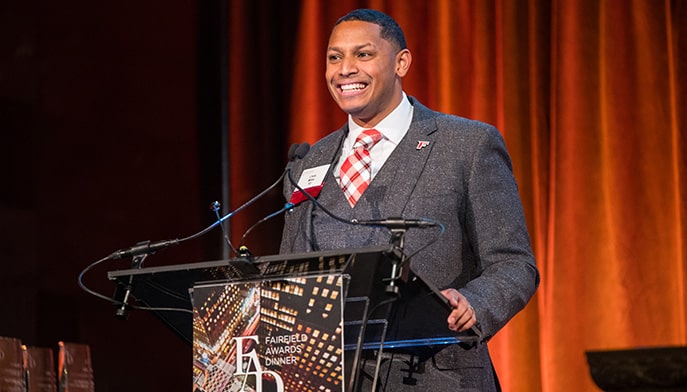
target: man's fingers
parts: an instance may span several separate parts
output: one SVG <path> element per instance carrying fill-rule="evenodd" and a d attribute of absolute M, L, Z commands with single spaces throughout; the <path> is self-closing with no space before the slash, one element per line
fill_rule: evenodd
<path fill-rule="evenodd" d="M 454 309 L 450 314 L 448 318 L 448 327 L 452 330 L 461 332 L 467 330 L 477 323 L 476 314 L 473 308 L 469 305 L 465 306 L 465 305 L 461 303 L 458 308 Z"/>
<path fill-rule="evenodd" d="M 454 289 L 446 289 L 441 292 L 448 300 L 450 304 L 453 308 L 453 310 L 449 315 L 447 321 L 449 330 L 462 332 L 467 330 L 476 324 L 476 314 L 473 308 L 465 297 L 461 293 Z"/>

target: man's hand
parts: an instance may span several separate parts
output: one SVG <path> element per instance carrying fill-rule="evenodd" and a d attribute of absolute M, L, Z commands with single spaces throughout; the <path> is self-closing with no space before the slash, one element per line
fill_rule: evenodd
<path fill-rule="evenodd" d="M 447 320 L 449 329 L 453 331 L 463 332 L 469 329 L 476 324 L 477 320 L 475 311 L 466 298 L 461 293 L 454 289 L 451 288 L 440 291 L 448 300 L 453 309 L 449 315 Z"/>

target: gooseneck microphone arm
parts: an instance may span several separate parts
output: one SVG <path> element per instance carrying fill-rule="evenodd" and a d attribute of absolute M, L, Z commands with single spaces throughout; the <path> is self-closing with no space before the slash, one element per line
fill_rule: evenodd
<path fill-rule="evenodd" d="M 250 205 L 278 185 L 283 182 L 285 173 L 290 169 L 296 159 L 305 156 L 309 149 L 309 144 L 291 144 L 288 154 L 289 161 L 279 179 L 262 192 L 245 203 L 233 211 L 227 214 L 204 229 L 187 237 L 181 238 L 158 241 L 146 241 L 140 242 L 133 246 L 115 251 L 107 256 L 92 263 L 86 267 L 79 273 L 78 280 L 78 284 L 81 289 L 94 296 L 105 300 L 118 306 L 117 316 L 125 317 L 129 308 L 138 308 L 162 311 L 171 311 L 192 312 L 187 309 L 165 308 L 157 308 L 137 307 L 128 305 L 128 301 L 132 294 L 133 289 L 132 284 L 127 285 L 122 300 L 115 299 L 97 292 L 88 288 L 83 281 L 87 272 L 102 263 L 108 260 L 119 259 L 130 257 L 134 258 L 132 262 L 132 268 L 140 268 L 146 256 L 173 245 L 199 237 L 205 234 L 223 222 Z"/>
<path fill-rule="evenodd" d="M 303 157 L 309 151 L 309 146 L 307 143 L 299 144 L 295 143 L 291 145 L 288 154 L 289 160 L 285 169 L 277 180 L 267 188 L 249 200 L 239 207 L 220 218 L 204 229 L 194 234 L 184 238 L 158 241 L 153 242 L 149 241 L 140 242 L 133 246 L 128 248 L 121 249 L 112 253 L 108 258 L 115 259 L 119 259 L 144 254 L 152 254 L 159 250 L 202 236 L 225 221 L 252 204 L 277 186 L 282 183 L 286 172 L 289 172 L 295 160 Z"/>
<path fill-rule="evenodd" d="M 210 209 L 214 212 L 217 217 L 218 221 L 221 222 L 219 225 L 221 229 L 223 237 L 226 243 L 234 254 L 238 253 L 236 249 L 233 245 L 229 237 L 229 234 L 221 220 L 221 217 L 219 213 L 219 209 L 221 208 L 221 204 L 217 201 L 215 201 L 210 205 Z"/>
<path fill-rule="evenodd" d="M 255 223 L 244 232 L 239 243 L 239 250 L 238 255 L 241 257 L 252 255 L 248 249 L 244 244 L 246 238 L 256 227 L 270 219 L 296 206 L 292 202 L 287 202 L 282 208 L 266 216 Z M 306 155 L 310 148 L 309 143 L 303 143 L 301 144 L 293 144 L 289 150 L 289 161 L 286 166 L 284 171 L 279 179 L 279 183 L 283 182 L 285 175 L 291 172 L 291 169 L 296 159 L 301 159 Z"/>
<path fill-rule="evenodd" d="M 431 227 L 442 226 L 439 222 L 429 219 L 406 219 L 399 217 L 395 217 L 383 219 L 369 220 L 359 220 L 355 219 L 349 220 L 344 219 L 334 214 L 319 203 L 316 199 L 300 186 L 298 184 L 293 178 L 291 168 L 287 166 L 287 176 L 290 183 L 310 201 L 330 217 L 342 223 L 354 225 L 373 226 L 384 227 L 390 230 L 404 228 L 402 229 L 415 228 L 427 228 Z"/>

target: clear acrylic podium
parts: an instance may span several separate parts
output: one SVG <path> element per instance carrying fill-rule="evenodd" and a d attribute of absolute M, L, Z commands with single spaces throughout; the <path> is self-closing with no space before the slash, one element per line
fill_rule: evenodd
<path fill-rule="evenodd" d="M 110 271 L 108 277 L 117 283 L 115 298 L 123 298 L 122 293 L 128 288 L 132 295 L 131 305 L 152 309 L 165 324 L 193 346 L 193 392 L 256 390 L 297 391 L 318 390 L 352 392 L 360 390 L 361 357 L 378 361 L 383 351 L 413 352 L 424 348 L 455 344 L 475 344 L 481 337 L 456 333 L 448 330 L 445 322 L 451 307 L 436 289 L 406 266 L 399 266 L 398 249 L 389 246 L 234 259 L 146 268 Z M 378 374 L 370 376 L 375 386 Z"/>

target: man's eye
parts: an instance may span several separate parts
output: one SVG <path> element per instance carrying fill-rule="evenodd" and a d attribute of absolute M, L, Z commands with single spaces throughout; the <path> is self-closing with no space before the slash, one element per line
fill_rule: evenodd
<path fill-rule="evenodd" d="M 328 61 L 333 62 L 341 60 L 341 56 L 340 55 L 336 55 L 332 54 L 327 57 Z"/>

